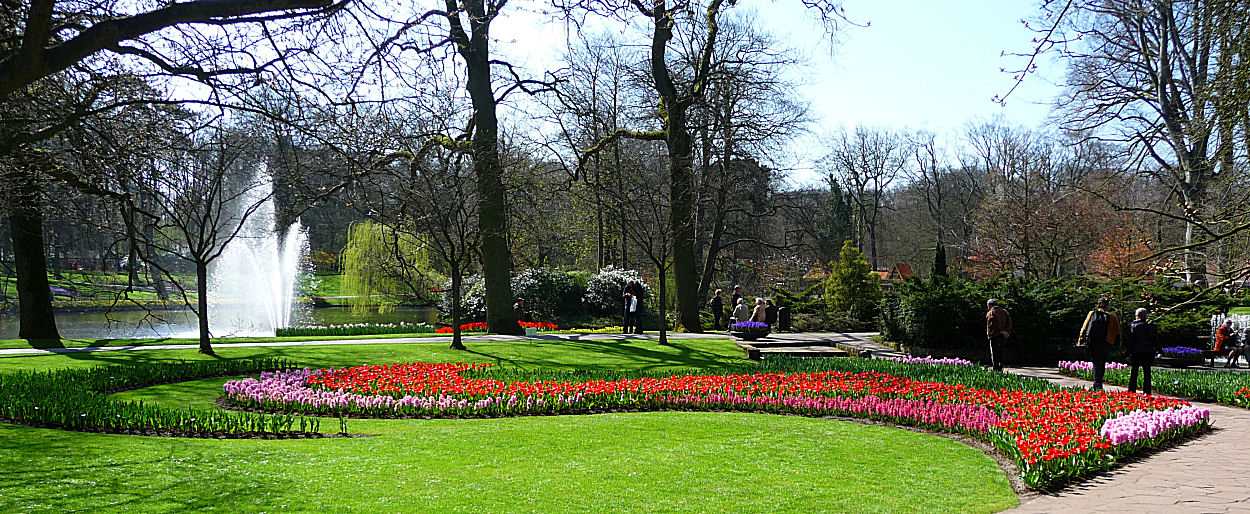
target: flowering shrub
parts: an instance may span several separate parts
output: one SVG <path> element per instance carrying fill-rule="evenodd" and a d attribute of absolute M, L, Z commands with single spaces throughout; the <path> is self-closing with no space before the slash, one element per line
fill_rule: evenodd
<path fill-rule="evenodd" d="M 735 332 L 754 333 L 766 333 L 770 331 L 769 325 L 765 323 L 752 321 L 742 321 L 730 325 L 730 329 Z"/>
<path fill-rule="evenodd" d="M 517 323 L 524 328 L 536 328 L 540 331 L 554 331 L 559 329 L 558 325 L 546 322 L 528 322 L 522 321 Z M 461 332 L 484 332 L 487 328 L 487 322 L 474 322 L 461 325 Z M 452 334 L 454 331 L 452 327 L 441 327 L 434 331 L 439 334 Z"/>
<path fill-rule="evenodd" d="M 906 357 L 887 357 L 884 359 L 896 362 L 911 364 L 928 364 L 947 365 L 970 366 L 975 365 L 971 361 L 959 358 L 933 358 L 932 356 L 920 357 L 914 357 L 908 356 Z"/>
<path fill-rule="evenodd" d="M 623 306 L 622 293 L 624 288 L 630 280 L 637 281 L 642 287 L 644 292 L 642 300 L 644 301 L 651 296 L 651 288 L 642 278 L 638 271 L 614 267 L 609 265 L 590 277 L 582 300 L 591 313 L 602 315 L 609 315 L 621 313 Z"/>
<path fill-rule="evenodd" d="M 1161 352 L 1164 356 L 1173 357 L 1199 357 L 1203 354 L 1203 350 L 1197 348 L 1178 346 L 1162 348 Z"/>
<path fill-rule="evenodd" d="M 491 370 L 488 364 L 437 364 L 411 363 L 322 370 L 288 370 L 225 383 L 225 399 L 243 407 L 329 415 L 479 417 L 619 411 L 673 410 L 752 411 L 818 416 L 851 416 L 961 433 L 992 442 L 1017 462 L 1027 483 L 1039 487 L 1112 466 L 1118 458 L 1146 445 L 1152 445 L 1209 427 L 1205 410 L 1191 410 L 1188 403 L 1174 399 L 1133 394 L 1067 390 L 1026 391 L 1007 389 L 982 389 L 960 384 L 923 381 L 876 372 L 817 371 L 656 376 L 611 376 L 607 374 L 548 375 L 547 379 L 500 380 L 517 372 Z M 1105 421 L 1136 412 L 1143 413 L 1106 425 Z"/>
<path fill-rule="evenodd" d="M 1093 363 L 1088 361 L 1059 361 L 1058 366 L 1061 370 L 1076 371 L 1093 371 Z M 1130 368 L 1126 364 L 1114 362 L 1105 362 L 1105 370 L 1120 370 Z"/>

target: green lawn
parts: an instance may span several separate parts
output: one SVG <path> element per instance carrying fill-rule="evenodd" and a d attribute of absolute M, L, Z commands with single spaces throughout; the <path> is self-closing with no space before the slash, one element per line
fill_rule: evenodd
<path fill-rule="evenodd" d="M 650 413 L 533 417 L 479 420 L 351 420 L 348 430 L 376 437 L 312 440 L 207 440 L 88 434 L 0 424 L 0 466 L 8 478 L 0 483 L 0 510 L 140 510 L 303 511 L 352 509 L 393 512 L 434 511 L 767 511 L 992 512 L 1018 504 L 999 466 L 980 451 L 941 437 L 902 430 L 829 420 L 761 414 L 658 412 Z M 282 355 L 313 367 L 405 361 L 481 361 L 520 367 L 654 369 L 739 363 L 740 351 L 729 340 L 675 340 L 670 348 L 647 342 L 550 341 L 515 343 L 470 343 L 471 353 L 448 351 L 441 343 L 421 344 L 222 349 L 222 359 L 262 354 Z M 189 351 L 147 351 L 1 358 L 0 370 L 95 365 L 106 362 L 208 358 Z M 178 405 L 208 406 L 218 396 L 223 378 L 154 387 L 122 394 L 123 398 Z M 338 428 L 331 420 L 322 430 Z"/>

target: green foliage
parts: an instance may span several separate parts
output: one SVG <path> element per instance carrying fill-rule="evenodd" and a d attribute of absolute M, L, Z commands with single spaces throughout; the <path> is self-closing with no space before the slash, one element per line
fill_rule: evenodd
<path fill-rule="evenodd" d="M 289 435 L 298 420 L 300 433 L 317 432 L 319 420 L 280 414 L 265 414 L 234 412 L 217 409 L 159 407 L 138 402 L 119 401 L 105 395 L 111 392 L 159 384 L 217 376 L 225 376 L 292 367 L 293 363 L 284 359 L 260 357 L 247 359 L 165 363 L 148 363 L 46 371 L 22 371 L 0 374 L 0 418 L 16 423 L 43 425 L 73 430 L 121 433 L 160 433 L 184 436 L 247 436 L 256 434 Z"/>
<path fill-rule="evenodd" d="M 584 272 L 558 270 L 546 268 L 531 268 L 522 271 L 511 279 L 511 285 L 514 296 L 525 299 L 525 307 L 535 320 L 553 320 L 559 318 L 578 315 L 581 311 L 581 301 L 586 292 L 589 275 Z"/>
<path fill-rule="evenodd" d="M 354 224 L 349 228 L 347 244 L 342 253 L 343 273 L 340 287 L 342 294 L 350 297 L 348 301 L 354 312 L 361 315 L 373 309 L 385 313 L 406 302 L 427 302 L 430 298 L 428 291 L 433 287 L 442 283 L 441 276 L 434 272 L 423 244 L 411 235 L 377 223 L 363 222 Z"/>
<path fill-rule="evenodd" d="M 871 269 L 863 254 L 848 239 L 844 242 L 840 254 L 840 259 L 831 263 L 829 274 L 823 282 L 825 292 L 824 297 L 827 307 L 834 312 L 845 312 L 862 321 L 872 320 L 876 313 L 877 305 L 881 297 L 879 278 Z"/>
<path fill-rule="evenodd" d="M 987 347 L 985 332 L 985 301 L 995 297 L 1012 315 L 1014 330 L 1008 346 L 1014 357 L 1024 362 L 1050 364 L 1060 360 L 1082 359 L 1086 351 L 1074 347 L 1078 332 L 1086 314 L 1101 296 L 1111 296 L 1122 326 L 1122 333 L 1126 331 L 1136 308 L 1145 306 L 1155 312 L 1151 317 L 1160 327 L 1161 346 L 1194 346 L 1198 336 L 1210 332 L 1210 316 L 1235 300 L 1219 294 L 1211 302 L 1163 312 L 1162 307 L 1179 304 L 1193 292 L 1128 279 L 1099 281 L 1083 277 L 1044 280 L 1020 278 L 991 280 L 980 282 L 938 276 L 932 280 L 910 280 L 900 285 L 897 291 L 886 295 L 881 302 L 881 328 L 887 339 L 911 346 L 951 350 L 971 358 L 983 357 Z"/>

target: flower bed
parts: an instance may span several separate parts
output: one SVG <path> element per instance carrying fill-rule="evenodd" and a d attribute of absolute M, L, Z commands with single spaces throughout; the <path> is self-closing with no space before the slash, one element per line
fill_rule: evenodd
<path fill-rule="evenodd" d="M 594 333 L 614 333 L 618 334 L 624 332 L 624 328 L 621 326 L 606 326 L 606 327 L 594 329 L 588 328 L 580 328 L 575 330 L 575 332 L 585 333 L 589 334 Z"/>
<path fill-rule="evenodd" d="M 1188 357 L 1201 358 L 1204 352 L 1202 349 L 1189 347 L 1177 346 L 1163 348 L 1159 351 L 1163 356 L 1183 358 Z"/>
<path fill-rule="evenodd" d="M 770 332 L 770 326 L 766 323 L 751 321 L 745 321 L 730 324 L 730 333 L 736 337 L 746 340 L 755 340 L 767 336 Z"/>
<path fill-rule="evenodd" d="M 276 329 L 276 336 L 280 337 L 289 336 L 345 336 L 368 335 L 403 334 L 432 333 L 436 330 L 430 325 L 423 323 L 411 323 L 401 322 L 384 324 L 374 323 L 346 324 L 322 326 L 299 326 Z"/>
<path fill-rule="evenodd" d="M 1209 370 L 1161 369 L 1152 369 L 1152 390 L 1154 391 L 1246 408 L 1250 408 L 1250 395 L 1245 395 L 1245 391 L 1250 390 L 1250 374 Z M 1130 374 L 1127 370 L 1108 370 L 1103 381 L 1110 384 L 1127 385 Z M 1092 379 L 1092 372 L 1088 370 L 1077 370 L 1061 368 L 1062 373 L 1086 379 Z M 1139 380 L 1145 379 L 1139 375 Z"/>
<path fill-rule="evenodd" d="M 319 414 L 373 416 L 481 417 L 653 410 L 745 411 L 818 416 L 852 416 L 965 434 L 993 443 L 1018 463 L 1025 481 L 1033 487 L 1042 487 L 1109 467 L 1119 458 L 1145 445 L 1155 445 L 1208 428 L 1208 413 L 1179 400 L 1134 394 L 1063 390 L 1026 391 L 1007 389 L 991 390 L 950 383 L 923 381 L 884 373 L 836 371 L 653 375 L 595 372 L 572 374 L 529 374 L 530 379 L 510 380 L 527 375 L 510 371 L 496 373 L 485 364 L 436 364 L 412 363 L 324 370 L 287 370 L 225 383 L 225 399 L 243 407 Z M 1132 428 L 1149 424 L 1136 411 L 1168 421 L 1160 430 L 1143 430 Z"/>
<path fill-rule="evenodd" d="M 973 366 L 974 362 L 959 358 L 933 358 L 932 356 L 920 357 L 915 357 L 910 356 L 906 357 L 886 357 L 883 359 L 897 362 L 911 364 L 951 365 L 962 366 Z"/>
<path fill-rule="evenodd" d="M 241 413 L 219 409 L 173 408 L 113 399 L 108 393 L 160 384 L 217 376 L 228 376 L 291 366 L 290 360 L 263 358 L 101 366 L 83 369 L 66 369 L 43 372 L 22 371 L 0 375 L 0 421 L 81 431 L 193 437 L 308 437 L 317 435 L 320 420 L 283 414 Z"/>
<path fill-rule="evenodd" d="M 546 322 L 528 322 L 522 321 L 517 323 L 523 328 L 535 328 L 539 331 L 554 331 L 559 329 L 558 325 Z M 460 328 L 462 333 L 467 332 L 485 332 L 487 328 L 487 322 L 475 322 L 471 323 L 462 324 Z M 450 334 L 454 333 L 453 327 L 441 327 L 434 331 L 440 334 Z"/>
<path fill-rule="evenodd" d="M 1088 371 L 1092 372 L 1093 368 L 1093 363 L 1088 361 L 1059 361 L 1058 366 L 1061 370 L 1074 371 Z M 1126 364 L 1114 362 L 1105 362 L 1105 371 L 1116 370 L 1122 370 L 1130 368 Z"/>

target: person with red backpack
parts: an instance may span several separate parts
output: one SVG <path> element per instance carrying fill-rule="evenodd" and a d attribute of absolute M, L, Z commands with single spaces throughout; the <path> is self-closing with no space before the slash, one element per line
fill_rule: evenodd
<path fill-rule="evenodd" d="M 1089 357 L 1093 365 L 1094 379 L 1093 390 L 1102 390 L 1106 363 L 1111 347 L 1115 344 L 1120 333 L 1120 322 L 1115 313 L 1110 310 L 1108 298 L 1103 297 L 1098 300 L 1096 309 L 1088 314 L 1082 327 L 1077 343 L 1087 347 Z"/>

